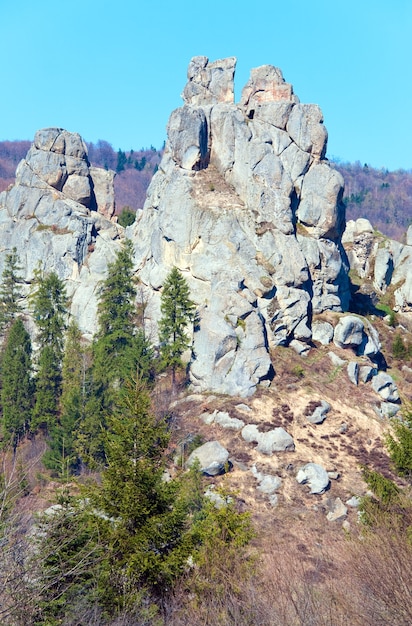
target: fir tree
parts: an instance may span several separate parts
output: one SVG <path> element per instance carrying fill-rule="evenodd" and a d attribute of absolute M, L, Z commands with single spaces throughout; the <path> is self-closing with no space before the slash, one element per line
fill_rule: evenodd
<path fill-rule="evenodd" d="M 5 439 L 12 441 L 14 448 L 29 427 L 31 417 L 33 390 L 31 355 L 32 351 L 30 337 L 23 324 L 22 319 L 17 319 L 11 327 L 7 337 L 2 363 L 3 368 L 1 398 L 3 415 L 3 427 Z"/>
<path fill-rule="evenodd" d="M 190 298 L 189 288 L 184 278 L 178 269 L 174 267 L 166 279 L 161 296 L 161 311 L 162 315 L 159 325 L 159 335 L 162 364 L 165 368 L 171 368 L 172 374 L 172 384 L 173 392 L 175 389 L 175 377 L 176 369 L 182 365 L 181 359 L 182 353 L 190 347 L 190 340 L 186 333 L 186 329 L 189 322 L 193 322 L 195 317 L 195 304 Z"/>
<path fill-rule="evenodd" d="M 37 339 L 40 345 L 38 365 L 38 371 L 36 379 L 36 399 L 33 414 L 32 426 L 34 429 L 39 427 L 48 428 L 55 423 L 58 412 L 61 381 L 61 369 L 64 340 L 64 334 L 66 327 L 66 311 L 68 303 L 64 284 L 54 272 L 44 276 L 39 270 L 36 274 L 36 290 L 31 296 L 33 316 L 38 329 Z"/>
<path fill-rule="evenodd" d="M 90 462 L 92 458 L 99 461 L 104 460 L 104 447 L 102 438 L 107 414 L 113 410 L 120 390 L 127 379 L 138 376 L 148 381 L 153 375 L 153 351 L 142 330 L 136 327 L 136 289 L 133 268 L 133 249 L 131 241 L 127 240 L 114 261 L 108 267 L 108 273 L 100 288 L 98 310 L 98 330 L 93 347 L 93 362 L 91 374 L 91 392 L 87 403 L 85 418 L 80 427 L 79 444 L 82 456 Z"/>
<path fill-rule="evenodd" d="M 15 246 L 11 253 L 6 255 L 5 260 L 5 264 L 2 276 L 2 281 L 0 287 L 0 332 L 4 332 L 14 320 L 16 315 L 20 310 L 19 300 L 23 297 L 20 286 L 23 281 L 20 275 L 21 268 Z"/>
<path fill-rule="evenodd" d="M 75 321 L 71 321 L 67 333 L 62 364 L 62 377 L 60 407 L 60 413 L 57 420 L 49 428 L 50 440 L 50 448 L 42 460 L 48 468 L 58 470 L 61 475 L 67 476 L 78 468 L 79 460 L 76 448 L 76 435 L 84 415 L 86 392 L 87 353 L 82 341 L 81 331 Z"/>
<path fill-rule="evenodd" d="M 169 584 L 183 571 L 192 546 L 193 539 L 189 531 L 187 505 L 179 493 L 179 481 L 165 482 L 163 477 L 165 466 L 165 450 L 169 441 L 169 434 L 165 420 L 156 418 L 153 413 L 147 388 L 139 380 L 126 385 L 118 409 L 109 417 L 105 445 L 108 464 L 102 474 L 101 485 L 93 488 L 89 496 L 96 509 L 103 512 L 105 520 L 116 520 L 115 524 L 106 521 L 101 524 L 101 538 L 110 546 L 102 571 L 102 584 L 105 591 L 105 600 L 113 606 L 135 596 L 137 589 L 144 587 L 160 592 L 164 584 Z"/>

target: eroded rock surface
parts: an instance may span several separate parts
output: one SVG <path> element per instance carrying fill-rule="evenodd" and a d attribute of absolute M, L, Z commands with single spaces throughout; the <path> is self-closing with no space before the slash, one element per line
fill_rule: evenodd
<path fill-rule="evenodd" d="M 71 299 L 71 310 L 85 335 L 91 336 L 96 329 L 96 286 L 105 276 L 108 261 L 113 260 L 119 244 L 123 229 L 107 219 L 113 216 L 114 207 L 113 173 L 89 167 L 86 145 L 78 134 L 55 128 L 39 130 L 25 159 L 20 162 L 17 168 L 15 185 L 0 195 L 0 275 L 3 270 L 5 257 L 15 246 L 28 292 L 36 270 L 40 269 L 47 273 L 54 271 L 66 283 L 68 295 Z"/>
<path fill-rule="evenodd" d="M 346 310 L 349 298 L 346 261 L 340 241 L 344 226 L 344 210 L 342 201 L 343 177 L 325 161 L 327 134 L 318 105 L 301 104 L 277 67 L 265 66 L 253 70 L 238 105 L 234 103 L 233 80 L 236 59 L 232 58 L 211 62 L 205 57 L 195 57 L 189 65 L 188 82 L 183 91 L 184 105 L 172 113 L 168 127 L 168 139 L 163 159 L 149 189 L 144 209 L 132 229 L 137 267 L 148 296 L 148 323 L 155 336 L 159 312 L 160 291 L 166 276 L 174 265 L 180 269 L 188 282 L 199 313 L 199 327 L 193 338 L 193 357 L 189 367 L 192 387 L 198 391 L 210 390 L 244 396 L 252 395 L 258 384 L 271 379 L 274 373 L 268 351 L 271 346 L 288 345 L 293 341 L 310 343 L 312 312 Z"/>

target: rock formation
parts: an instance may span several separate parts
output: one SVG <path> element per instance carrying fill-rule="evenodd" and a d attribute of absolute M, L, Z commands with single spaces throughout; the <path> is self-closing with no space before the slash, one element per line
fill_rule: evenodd
<path fill-rule="evenodd" d="M 115 211 L 113 181 L 114 173 L 89 166 L 86 146 L 78 134 L 55 128 L 39 130 L 27 155 L 17 166 L 15 185 L 0 195 L 0 274 L 3 269 L 5 255 L 16 247 L 25 281 L 30 284 L 38 267 L 46 272 L 55 271 L 66 283 L 72 310 L 86 336 L 91 336 L 95 328 L 96 312 L 96 299 L 95 294 L 97 283 L 104 278 L 108 261 L 114 258 L 123 230 L 111 221 Z"/>
<path fill-rule="evenodd" d="M 147 288 L 149 321 L 155 330 L 159 312 L 159 291 L 167 274 L 174 265 L 180 269 L 188 282 L 199 312 L 199 330 L 194 333 L 193 356 L 190 365 L 190 380 L 195 389 L 247 396 L 273 375 L 269 351 L 272 346 L 310 343 L 312 315 L 326 310 L 345 311 L 349 300 L 346 259 L 340 242 L 345 223 L 342 199 L 343 180 L 325 159 L 327 136 L 321 111 L 317 105 L 301 104 L 278 68 L 266 65 L 253 70 L 238 104 L 234 103 L 233 79 L 236 59 L 231 58 L 211 63 L 206 57 L 195 57 L 189 65 L 188 82 L 183 91 L 184 106 L 172 112 L 168 127 L 168 139 L 163 159 L 150 187 L 144 209 L 131 231 L 140 278 Z"/>
<path fill-rule="evenodd" d="M 134 245 L 136 267 L 147 303 L 146 322 L 156 343 L 161 288 L 172 267 L 177 265 L 187 280 L 198 309 L 199 325 L 193 336 L 193 350 L 189 365 L 190 380 L 195 391 L 209 390 L 243 396 L 251 395 L 259 384 L 268 384 L 274 373 L 269 350 L 278 345 L 291 345 L 300 355 L 306 353 L 312 339 L 312 315 L 327 310 L 346 311 L 349 299 L 346 257 L 340 242 L 345 225 L 342 176 L 325 161 L 327 134 L 318 105 L 301 104 L 277 67 L 263 66 L 253 70 L 237 105 L 234 101 L 234 57 L 212 63 L 205 57 L 195 57 L 189 65 L 188 80 L 183 92 L 184 105 L 171 113 L 165 152 L 158 171 L 152 181 L 145 206 L 134 225 L 126 230 Z M 37 267 L 57 273 L 66 283 L 72 311 L 85 335 L 92 336 L 96 325 L 96 285 L 105 275 L 108 261 L 113 259 L 125 230 L 113 222 L 113 173 L 90 167 L 85 146 L 79 135 L 53 128 L 39 131 L 26 158 L 18 166 L 15 186 L 0 195 L 1 273 L 5 254 L 16 246 L 27 284 L 31 282 Z"/>

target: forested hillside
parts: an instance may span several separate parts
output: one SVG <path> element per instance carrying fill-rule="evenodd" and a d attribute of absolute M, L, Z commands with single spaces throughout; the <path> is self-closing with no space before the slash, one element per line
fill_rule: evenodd
<path fill-rule="evenodd" d="M 387 236 L 402 241 L 408 226 L 412 221 L 412 171 L 400 170 L 391 172 L 385 169 L 376 169 L 360 162 L 351 163 L 335 162 L 335 166 L 343 175 L 345 182 L 344 200 L 347 207 L 346 215 L 347 219 L 367 218 L 375 228 Z M 108 141 L 100 140 L 95 144 L 87 143 L 91 165 L 116 170 L 115 187 L 117 214 L 126 206 L 136 210 L 143 207 L 149 183 L 160 162 L 162 150 L 153 147 L 136 150 L 124 151 L 120 149 L 116 152 Z M 26 154 L 30 146 L 30 141 L 2 141 L 0 145 L 0 192 L 14 182 L 15 169 L 18 163 Z"/>
<path fill-rule="evenodd" d="M 343 174 L 345 182 L 345 190 L 344 201 L 346 205 L 346 218 L 355 220 L 360 217 L 367 218 L 375 228 L 390 238 L 402 241 L 408 227 L 412 220 L 412 171 L 401 170 L 390 172 L 385 169 L 377 169 L 358 163 L 335 163 L 336 168 Z"/>

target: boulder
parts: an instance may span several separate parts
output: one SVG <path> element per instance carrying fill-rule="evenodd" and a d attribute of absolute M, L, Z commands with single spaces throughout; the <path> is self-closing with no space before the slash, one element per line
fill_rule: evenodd
<path fill-rule="evenodd" d="M 323 345 L 328 345 L 332 341 L 334 333 L 334 329 L 331 323 L 319 321 L 315 321 L 312 325 L 312 337 L 313 341 L 317 341 Z"/>
<path fill-rule="evenodd" d="M 364 323 L 358 316 L 348 315 L 340 318 L 340 319 L 334 330 L 334 344 L 341 348 L 347 348 L 358 349 L 364 339 Z"/>
<path fill-rule="evenodd" d="M 377 368 L 371 366 L 365 365 L 361 365 L 359 368 L 359 377 L 358 377 L 361 382 L 366 383 L 370 381 L 375 376 L 376 376 L 378 372 Z"/>
<path fill-rule="evenodd" d="M 358 385 L 359 377 L 359 365 L 356 361 L 352 361 L 348 363 L 347 370 L 349 380 L 355 385 Z"/>
<path fill-rule="evenodd" d="M 315 494 L 321 494 L 325 492 L 329 485 L 330 481 L 326 470 L 320 465 L 313 463 L 308 463 L 298 471 L 296 479 L 299 484 L 308 484 L 310 488 L 310 493 Z"/>
<path fill-rule="evenodd" d="M 187 467 L 191 467 L 197 460 L 199 463 L 199 468 L 202 473 L 209 476 L 213 476 L 221 474 L 227 471 L 229 466 L 229 452 L 217 441 L 212 441 L 204 444 L 193 451 L 190 455 L 187 461 Z"/>
<path fill-rule="evenodd" d="M 281 426 L 272 430 L 265 432 L 259 434 L 257 449 L 260 452 L 264 454 L 270 455 L 274 452 L 283 451 L 293 451 L 295 446 L 293 439 L 290 434 L 285 431 Z"/>
<path fill-rule="evenodd" d="M 330 510 L 327 514 L 327 518 L 329 522 L 343 521 L 347 516 L 347 508 L 340 498 L 338 497 L 333 500 Z"/>
<path fill-rule="evenodd" d="M 331 408 L 331 406 L 327 401 L 322 400 L 319 406 L 315 408 L 312 414 L 307 417 L 308 421 L 313 424 L 321 424 L 326 419 L 327 415 Z"/>
<path fill-rule="evenodd" d="M 395 403 L 400 402 L 399 394 L 397 387 L 395 383 L 390 375 L 384 372 L 379 372 L 372 380 L 372 386 L 373 390 L 377 393 L 386 401 L 391 403 Z"/>

